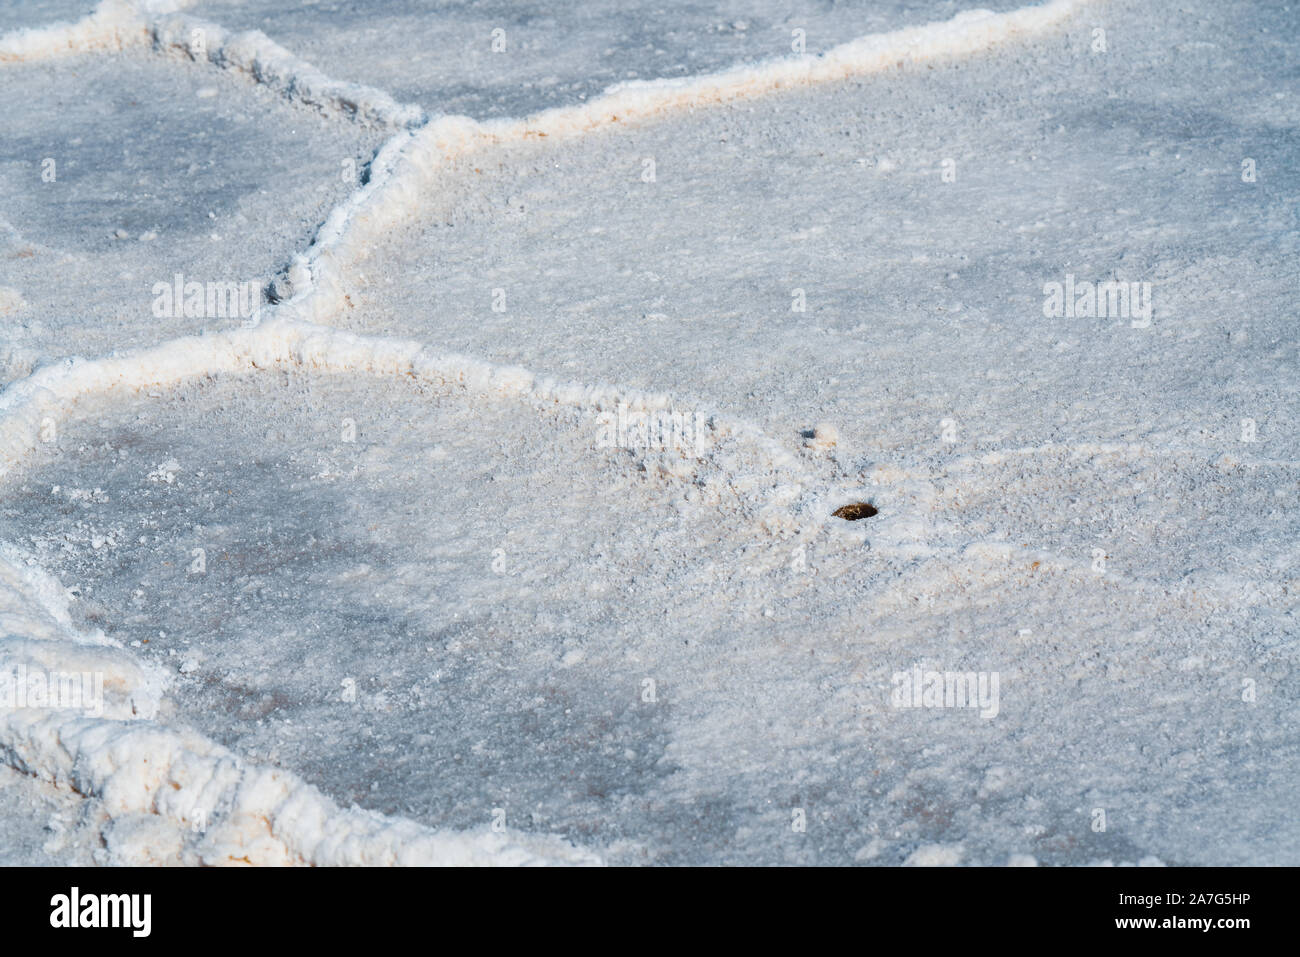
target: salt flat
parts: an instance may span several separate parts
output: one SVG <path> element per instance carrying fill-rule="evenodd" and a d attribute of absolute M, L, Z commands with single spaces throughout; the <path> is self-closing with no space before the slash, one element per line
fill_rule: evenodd
<path fill-rule="evenodd" d="M 1295 864 L 1297 511 L 1295 66 L 1294 19 L 1276 6 L 1164 8 L 1125 0 L 960 17 L 954 4 L 529 8 L 405 2 L 377 5 L 212 3 L 120 13 L 102 49 L 0 63 L 15 104 L 0 172 L 6 352 L 0 662 L 102 668 L 113 678 L 104 717 L 0 710 L 7 818 L 17 861 L 94 857 L 99 862 L 292 863 Z M 179 272 L 198 282 L 256 279 L 258 315 L 158 314 L 154 284 Z M 947 708 L 911 688 L 927 675 L 971 676 L 981 700 Z M 62 163 L 57 193 L 39 181 L 44 153 Z M 807 30 L 807 70 L 789 51 L 794 28 Z M 860 501 L 878 511 L 854 522 L 832 513 Z"/>

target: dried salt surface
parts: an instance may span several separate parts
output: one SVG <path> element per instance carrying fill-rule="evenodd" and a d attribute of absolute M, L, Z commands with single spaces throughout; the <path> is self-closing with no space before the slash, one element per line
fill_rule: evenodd
<path fill-rule="evenodd" d="M 616 83 L 665 78 L 689 78 L 742 64 L 793 55 L 794 30 L 802 30 L 806 52 L 816 56 L 848 39 L 948 19 L 973 6 L 1002 12 L 1024 6 L 1015 0 L 986 0 L 974 5 L 943 0 L 920 3 L 889 0 L 828 4 L 797 0 L 778 4 L 765 0 L 726 0 L 720 3 L 666 5 L 645 0 L 610 0 L 560 5 L 529 0 L 502 5 L 411 0 L 388 0 L 336 6 L 326 18 L 319 9 L 264 0 L 207 0 L 192 7 L 191 14 L 244 30 L 259 30 L 321 67 L 326 73 L 392 91 L 399 100 L 420 104 L 432 113 L 462 114 L 481 119 L 513 117 L 594 98 Z"/>
<path fill-rule="evenodd" d="M 608 128 L 568 142 L 486 143 L 441 168 L 431 191 L 438 199 L 420 223 L 367 246 L 365 262 L 350 274 L 348 328 L 437 339 L 450 348 L 556 375 L 584 375 L 715 403 L 784 437 L 828 418 L 854 441 L 908 458 L 952 451 L 937 440 L 944 418 L 959 424 L 962 449 L 1070 442 L 1070 435 L 1202 448 L 1209 457 L 1238 447 L 1239 418 L 1283 416 L 1293 404 L 1295 351 L 1288 338 L 1295 218 L 1284 199 L 1296 186 L 1268 129 L 1295 121 L 1295 97 L 1276 97 L 1296 55 L 1278 46 L 1276 72 L 1252 76 L 1241 90 L 1226 78 L 1256 38 L 1219 14 L 1206 25 L 1168 24 L 1140 5 L 1110 5 L 1107 22 L 1125 42 L 1119 55 L 1093 55 L 1086 16 L 1046 42 L 1007 46 L 976 59 L 724 106 L 667 122 Z M 1044 319 L 1042 285 L 1067 275 L 1152 282 L 1153 327 L 1136 330 L 1120 319 Z M 1270 182 L 1241 183 L 1240 156 L 1272 153 Z M 1159 105 L 1146 105 L 1134 63 L 1160 63 Z M 1289 462 L 1300 456 L 1293 430 L 1275 428 L 1266 456 Z M 1170 42 L 1189 47 L 1210 30 L 1221 53 L 1164 54 Z M 944 160 L 952 158 L 956 181 L 943 183 Z M 494 311 L 494 289 L 502 289 L 506 312 Z M 1243 288 L 1257 297 L 1243 313 Z M 794 312 L 799 289 L 807 311 Z"/>
<path fill-rule="evenodd" d="M 625 820 L 609 814 L 609 800 L 640 795 L 671 769 L 660 762 L 674 708 L 640 701 L 645 674 L 659 674 L 666 698 L 679 659 L 715 655 L 697 640 L 694 623 L 726 594 L 750 621 L 761 615 L 764 582 L 743 567 L 756 556 L 773 561 L 729 490 L 677 476 L 624 450 L 601 450 L 596 422 L 586 413 L 511 400 L 472 401 L 453 393 L 342 377 L 261 375 L 200 385 L 110 407 L 91 401 L 76 409 L 57 447 L 38 451 L 40 484 L 25 485 L 9 514 L 44 529 L 24 544 L 85 584 L 79 611 L 112 624 L 112 637 L 144 644 L 144 657 L 180 673 L 168 723 L 188 724 L 255 761 L 296 771 L 340 803 L 413 817 L 432 826 L 468 829 L 488 822 L 497 801 L 527 830 L 561 830 L 574 839 L 652 843 L 655 829 L 691 815 L 690 801 Z M 108 503 L 74 493 L 90 476 L 115 491 Z M 190 567 L 196 547 L 207 555 L 202 575 Z M 738 555 L 720 566 L 707 555 Z"/>
<path fill-rule="evenodd" d="M 72 354 L 95 355 L 156 342 L 179 334 L 238 326 L 244 316 L 186 315 L 183 301 L 159 316 L 155 284 L 174 285 L 178 273 L 188 282 L 252 284 L 246 299 L 254 309 L 263 306 L 263 290 L 285 264 L 288 250 L 309 242 L 321 220 L 356 185 L 342 174 L 362 169 L 383 135 L 286 105 L 275 94 L 211 66 L 170 63 L 140 50 L 111 57 L 94 54 L 2 67 L 6 94 L 14 102 L 59 103 L 57 124 L 46 110 L 5 110 L 0 116 L 0 135 L 7 145 L 0 163 L 0 283 L 22 299 L 19 309 L 0 308 L 6 319 L 0 340 L 5 382 L 27 374 L 33 366 Z"/>
<path fill-rule="evenodd" d="M 100 815 L 94 860 L 113 864 L 477 864 L 590 863 L 594 857 L 553 839 L 518 832 L 496 833 L 485 828 L 443 834 L 353 808 L 344 811 L 294 775 L 252 764 L 184 727 L 173 729 L 157 720 L 171 710 L 160 697 L 170 681 L 163 667 L 134 655 L 97 628 L 78 626 L 72 619 L 64 589 L 29 560 L 9 551 L 0 560 L 0 619 L 4 625 L 0 661 L 5 674 L 90 674 L 103 683 L 92 710 L 19 705 L 0 711 L 0 736 L 8 764 L 42 782 L 96 798 L 88 807 Z M 73 501 L 105 501 L 102 489 Z M 16 801 L 35 801 L 30 787 Z M 60 849 L 53 840 L 42 849 L 48 854 Z M 25 836 L 21 819 L 16 828 L 20 842 Z"/>
<path fill-rule="evenodd" d="M 1195 234 L 1196 214 L 1231 227 L 1239 140 L 1262 141 L 1273 169 L 1293 104 L 1273 94 L 1294 53 L 1207 10 L 1185 23 L 1147 22 L 1136 5 L 1106 4 L 1107 26 L 1143 55 L 1093 61 L 1071 3 L 1003 18 L 971 17 L 918 34 L 850 43 L 814 63 L 726 73 L 691 84 L 630 86 L 585 107 L 483 125 L 451 117 L 388 141 L 367 185 L 336 210 L 281 280 L 279 315 L 404 336 L 532 370 L 515 371 L 380 338 L 356 339 L 291 321 L 39 372 L 0 397 L 12 508 L 5 512 L 11 661 L 34 652 L 108 656 L 118 664 L 124 762 L 104 764 L 103 726 L 9 716 L 1 730 L 9 764 L 96 795 L 108 861 L 525 862 L 609 862 L 1294 863 L 1298 836 L 1285 808 L 1295 785 L 1293 548 L 1285 502 L 1296 493 L 1280 303 L 1289 272 L 1268 244 L 1295 244 L 1282 176 L 1244 206 L 1253 232 L 1228 242 Z M 1155 177 L 1193 130 L 1233 159 L 1183 202 L 1113 187 L 1143 218 L 1141 260 L 1167 289 L 1146 386 L 1172 398 L 1159 416 L 1135 414 L 1148 393 L 1103 374 L 1135 360 L 1120 338 L 1076 333 L 1113 401 L 1076 373 L 1077 353 L 1037 368 L 1031 396 L 1004 389 L 1007 342 L 1033 344 L 1042 271 L 961 207 L 985 202 L 1009 224 L 1047 234 L 1053 266 L 1083 270 L 1036 206 L 1048 194 L 1134 177 Z M 855 224 L 826 217 L 817 254 L 794 262 L 852 311 L 881 311 L 833 282 L 884 255 L 903 320 L 871 314 L 871 381 L 898 383 L 889 401 L 853 389 L 862 372 L 823 375 L 805 325 L 779 335 L 771 318 L 742 353 L 726 307 L 762 314 L 761 281 L 792 258 L 764 233 L 772 193 L 804 183 L 805 210 L 854 194 L 835 163 L 842 100 L 878 96 L 870 170 L 897 187 L 872 195 L 900 213 L 875 225 L 896 247 L 854 246 Z M 953 138 L 963 186 L 974 148 L 1033 163 L 1055 108 L 1081 117 L 1089 142 L 1128 122 L 1146 149 L 1085 158 L 1044 147 L 1043 193 L 1016 205 L 987 171 L 978 191 L 953 204 L 917 170 L 930 141 Z M 492 313 L 496 338 L 465 345 L 474 296 L 447 296 L 440 255 L 472 257 L 447 237 L 490 222 L 543 282 L 524 290 L 538 314 Z M 585 423 L 622 397 L 652 408 L 707 409 L 720 446 L 701 460 L 593 451 Z M 583 270 L 551 253 L 565 225 L 624 214 L 607 162 L 619 142 L 700 175 L 639 209 L 640 225 L 584 251 Z M 891 674 L 912 667 L 999 672 L 1005 684 L 997 715 L 890 708 Z M 696 336 L 662 334 L 668 310 L 629 316 L 619 288 L 648 277 L 600 269 L 655 258 L 655 242 L 695 251 L 672 262 L 655 307 L 696 294 Z M 927 338 L 919 318 L 939 297 L 920 269 L 945 228 L 972 264 L 962 300 Z M 569 281 L 622 319 L 582 349 L 583 322 L 546 342 Z M 1215 99 L 1192 79 L 1264 43 L 1274 66 Z M 356 407 L 376 414 L 378 440 L 344 473 L 331 432 Z M 493 519 L 516 527 L 527 594 L 494 579 Z M 214 529 L 226 567 L 181 581 L 170 561 Z M 739 176 L 703 150 L 721 116 L 750 138 Z M 751 198 L 740 220 L 750 246 L 695 227 L 728 220 L 713 184 Z M 1233 444 L 1237 405 L 1267 404 L 1259 446 Z M 140 780 L 136 759 L 163 754 L 181 797 Z M 1248 329 L 1224 324 L 1241 281 L 1262 298 Z M 1132 254 L 1103 233 L 1084 263 L 1101 271 Z M 863 524 L 827 519 L 834 506 L 869 498 L 881 512 Z M 416 501 L 475 500 L 418 530 Z M 611 554 L 627 595 L 590 594 Z M 1209 401 L 1185 383 L 1208 368 L 1231 403 Z M 1176 123 L 1132 108 L 1170 88 Z M 979 107 L 1002 137 L 980 140 L 959 114 Z M 353 671 L 357 701 L 331 701 L 325 683 Z M 446 434 L 463 472 L 442 468 L 428 436 Z M 294 85 L 274 69 L 250 76 L 291 100 Z M 516 219 L 501 185 L 538 189 Z M 80 596 L 68 606 L 31 552 Z M 1118 90 L 1131 98 L 1122 117 L 1095 108 Z M 1243 358 L 1198 347 L 1220 331 Z M 519 278 L 485 245 L 489 277 Z M 193 814 L 216 808 L 209 834 L 193 839 Z M 280 641 L 308 621 L 325 640 Z M 511 824 L 505 837 L 481 824 L 499 808 Z M 869 79 L 802 92 L 788 88 L 855 76 Z M 968 302 L 993 302 L 1012 297 L 1005 319 Z M 1066 408 L 1055 423 L 1042 413 L 1044 392 Z M 816 317 L 838 346 L 853 331 Z M 962 333 L 965 311 L 978 311 L 979 337 Z M 785 127 L 782 108 L 822 121 Z M 422 302 L 390 278 L 406 268 Z M 773 138 L 805 171 L 791 178 Z M 1101 835 L 1088 826 L 1100 807 L 1112 823 Z M 58 439 L 44 439 L 42 417 L 58 417 Z M 69 766 L 54 739 L 78 741 Z M 751 280 L 727 288 L 738 260 Z"/>
<path fill-rule="evenodd" d="M 30 30 L 36 28 L 47 28 L 53 24 L 71 24 L 93 13 L 96 5 L 94 0 L 3 0 L 0 4 L 0 35 L 21 30 Z"/>
<path fill-rule="evenodd" d="M 150 38 L 150 26 L 157 18 L 173 14 L 190 5 L 191 0 L 100 0 L 96 3 L 73 0 L 39 0 L 11 2 L 7 1 L 0 5 L 0 66 L 59 58 L 89 52 L 114 53 L 146 43 Z"/>
<path fill-rule="evenodd" d="M 1169 862 L 1239 861 L 1228 845 L 1196 849 L 1178 841 L 1229 803 L 1250 805 L 1227 835 L 1246 847 L 1260 827 L 1285 836 L 1286 761 L 1238 775 L 1257 745 L 1283 754 L 1290 732 L 1273 707 L 1206 708 L 1206 701 L 1234 700 L 1240 660 L 1254 661 L 1271 696 L 1282 693 L 1280 659 L 1257 643 L 1270 606 L 1206 582 L 1179 588 L 1101 576 L 1052 552 L 964 543 L 954 529 L 935 528 L 927 539 L 948 544 L 923 561 L 832 526 L 801 542 L 782 542 L 672 473 L 643 474 L 634 455 L 595 448 L 590 418 L 512 398 L 477 400 L 452 389 L 270 371 L 142 397 L 79 402 L 54 445 L 40 448 L 22 485 L 6 490 L 5 533 L 78 588 L 73 618 L 110 626 L 109 635 L 176 676 L 164 713 L 168 725 L 191 726 L 252 760 L 299 774 L 333 799 L 440 828 L 473 828 L 501 808 L 511 825 L 600 846 L 609 862 L 903 862 L 921 840 L 961 844 L 964 862 L 999 863 L 1017 848 L 1048 864 L 1158 856 Z M 1006 688 L 998 718 L 892 711 L 886 699 L 890 672 L 916 661 L 976 669 L 996 662 Z M 1124 828 L 1084 840 L 1074 803 L 1124 808 Z M 816 808 L 807 836 L 788 832 L 790 807 Z M 1166 768 L 1158 788 L 1132 773 L 1133 763 Z M 190 569 L 195 547 L 206 552 L 202 575 Z"/>
<path fill-rule="evenodd" d="M 0 765 L 0 820 L 4 821 L 4 841 L 0 848 L 0 866 L 87 866 L 94 863 L 94 852 L 99 845 L 100 822 L 87 802 L 74 793 L 35 780 L 7 766 Z"/>

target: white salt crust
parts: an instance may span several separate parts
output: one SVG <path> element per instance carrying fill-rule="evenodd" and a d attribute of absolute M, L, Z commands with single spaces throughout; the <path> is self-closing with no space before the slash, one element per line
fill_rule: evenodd
<path fill-rule="evenodd" d="M 164 386 L 200 376 L 273 368 L 406 376 L 485 397 L 510 395 L 593 410 L 675 408 L 671 397 L 536 378 L 525 370 L 429 351 L 416 342 L 354 335 L 326 327 L 345 308 L 342 268 L 365 257 L 372 240 L 417 215 L 446 164 L 472 150 L 534 139 L 556 141 L 681 110 L 885 71 L 903 63 L 969 55 L 1053 28 L 1088 5 L 1088 0 L 1059 0 L 1002 14 L 973 10 L 943 22 L 859 38 L 817 57 L 787 59 L 696 77 L 621 84 L 583 105 L 548 110 L 526 118 L 481 122 L 453 115 L 432 118 L 378 90 L 331 80 L 257 31 L 233 34 L 216 25 L 173 15 L 183 3 L 105 0 L 82 21 L 0 35 L 0 69 L 3 64 L 146 45 L 162 55 L 187 57 L 239 72 L 296 102 L 362 122 L 399 129 L 375 154 L 368 181 L 330 214 L 310 248 L 295 258 L 278 283 L 282 299 L 259 325 L 209 336 L 180 338 L 135 352 L 47 365 L 0 392 L 0 472 L 16 469 L 38 442 L 46 419 L 59 420 L 80 397 Z M 120 863 L 447 865 L 597 864 L 600 857 L 554 837 L 511 833 L 434 831 L 409 821 L 338 806 L 291 773 L 255 766 L 195 732 L 169 729 L 156 720 L 167 678 L 100 634 L 80 632 L 71 624 L 66 596 L 55 580 L 12 549 L 0 550 L 0 671 L 21 666 L 105 674 L 105 712 L 97 718 L 44 709 L 0 710 L 0 754 L 9 766 L 98 800 L 109 820 L 104 833 L 111 860 Z M 727 485 L 741 511 L 777 536 L 804 536 L 823 522 L 831 505 L 799 460 L 757 428 L 711 417 L 708 446 L 683 477 L 680 469 L 664 473 L 688 482 L 710 474 Z M 195 808 L 206 808 L 203 827 L 196 826 Z"/>

